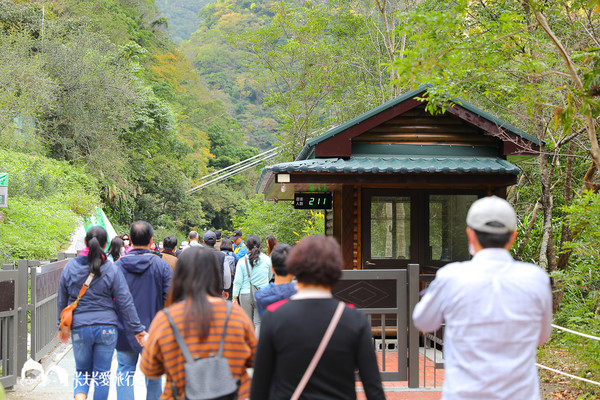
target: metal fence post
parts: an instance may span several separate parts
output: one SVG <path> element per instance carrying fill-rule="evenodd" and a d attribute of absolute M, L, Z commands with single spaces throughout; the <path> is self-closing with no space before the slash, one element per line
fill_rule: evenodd
<path fill-rule="evenodd" d="M 412 315 L 414 308 L 419 300 L 419 294 L 420 290 L 419 283 L 419 264 L 408 264 L 408 271 L 408 319 L 409 363 L 408 386 L 410 388 L 419 388 L 419 331 L 414 325 Z"/>
<path fill-rule="evenodd" d="M 21 370 L 27 359 L 27 348 L 28 326 L 28 290 L 29 286 L 28 277 L 29 260 L 18 260 L 18 279 L 15 286 L 18 311 L 17 326 L 17 354 L 16 373 L 20 374 Z"/>

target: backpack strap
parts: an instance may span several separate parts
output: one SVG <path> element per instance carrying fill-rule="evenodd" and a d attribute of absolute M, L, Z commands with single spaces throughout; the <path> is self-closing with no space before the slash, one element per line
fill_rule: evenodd
<path fill-rule="evenodd" d="M 227 308 L 226 318 L 225 319 L 223 331 L 221 338 L 220 345 L 218 352 L 218 357 L 222 357 L 222 356 L 224 349 L 224 344 L 227 328 L 228 322 L 230 315 L 232 307 L 232 302 L 228 301 L 225 301 Z"/>
<path fill-rule="evenodd" d="M 163 311 L 167 317 L 169 321 L 172 330 L 176 341 L 181 350 L 184 357 L 187 363 L 192 363 L 194 360 L 189 349 L 184 340 L 180 332 L 176 326 L 167 308 L 164 308 Z"/>

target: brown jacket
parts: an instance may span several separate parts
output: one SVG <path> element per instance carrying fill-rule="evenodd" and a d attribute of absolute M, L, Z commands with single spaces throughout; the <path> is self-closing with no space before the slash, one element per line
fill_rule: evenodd
<path fill-rule="evenodd" d="M 174 272 L 175 269 L 175 266 L 177 262 L 178 259 L 174 255 L 164 252 L 162 254 L 162 259 L 168 263 Z"/>

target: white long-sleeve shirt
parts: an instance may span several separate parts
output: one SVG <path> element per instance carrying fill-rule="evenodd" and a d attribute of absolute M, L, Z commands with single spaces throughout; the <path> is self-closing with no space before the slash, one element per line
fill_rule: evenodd
<path fill-rule="evenodd" d="M 508 251 L 494 248 L 480 250 L 471 261 L 450 264 L 440 269 L 413 312 L 413 319 L 417 328 L 425 332 L 436 331 L 445 321 L 444 342 L 445 374 L 442 400 L 480 399 L 502 399 L 539 400 L 539 380 L 535 364 L 536 348 L 550 337 L 552 330 L 552 298 L 549 275 L 539 267 L 531 264 L 514 261 Z"/>

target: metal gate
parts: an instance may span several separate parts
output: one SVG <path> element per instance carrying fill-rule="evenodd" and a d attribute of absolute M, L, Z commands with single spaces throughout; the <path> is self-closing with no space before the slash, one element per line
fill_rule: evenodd
<path fill-rule="evenodd" d="M 0 270 L 0 383 L 5 387 L 11 387 L 16 384 L 19 367 L 19 345 L 22 340 L 20 338 L 24 334 L 26 346 L 26 332 L 20 332 L 20 328 L 27 317 L 26 303 L 27 289 L 27 268 L 20 268 L 15 270 L 13 265 L 4 265 L 2 270 Z M 25 295 L 25 305 L 20 301 Z"/>
<path fill-rule="evenodd" d="M 57 329 L 57 301 L 58 297 L 60 276 L 64 267 L 68 261 L 67 256 L 63 253 L 58 253 L 58 261 L 32 268 L 30 267 L 41 264 L 37 261 L 33 265 L 31 261 L 25 261 L 29 268 L 31 287 L 30 305 L 31 315 L 31 358 L 36 361 L 41 359 L 45 356 L 58 344 Z"/>
<path fill-rule="evenodd" d="M 409 264 L 407 269 L 394 269 L 344 270 L 341 281 L 336 284 L 333 289 L 333 294 L 338 299 L 355 305 L 367 314 L 372 326 L 374 346 L 381 350 L 380 369 L 382 381 L 408 381 L 408 388 L 419 388 L 419 332 L 414 326 L 412 320 L 412 311 L 419 299 L 419 266 L 415 264 Z"/>

